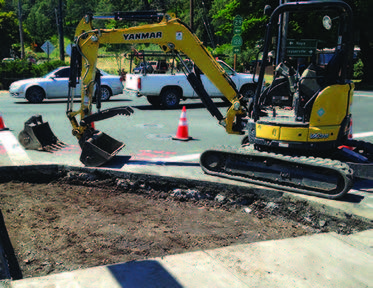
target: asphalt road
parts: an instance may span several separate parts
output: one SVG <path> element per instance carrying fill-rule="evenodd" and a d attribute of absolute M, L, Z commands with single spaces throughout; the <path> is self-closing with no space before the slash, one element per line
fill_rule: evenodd
<path fill-rule="evenodd" d="M 238 147 L 243 136 L 229 135 L 225 131 L 198 100 L 188 100 L 181 103 L 186 106 L 189 136 L 194 139 L 186 142 L 171 140 L 177 131 L 181 109 L 167 110 L 154 109 L 147 101 L 145 97 L 138 97 L 128 94 L 116 95 L 108 102 L 103 103 L 103 109 L 118 106 L 130 106 L 134 109 L 135 113 L 129 117 L 123 116 L 118 116 L 95 123 L 97 129 L 126 144 L 126 147 L 118 154 L 129 156 L 134 160 L 160 159 L 164 158 L 198 162 L 198 155 L 207 149 L 222 146 L 229 146 Z M 79 141 L 71 134 L 71 126 L 66 116 L 66 102 L 61 100 L 47 100 L 40 104 L 31 104 L 24 100 L 11 98 L 7 92 L 1 92 L 0 97 L 0 111 L 6 126 L 12 130 L 13 134 L 17 136 L 24 126 L 24 122 L 32 116 L 38 114 L 42 115 L 44 121 L 48 122 L 52 130 L 59 139 L 72 147 L 77 146 Z M 353 133 L 355 138 L 373 142 L 373 130 L 371 113 L 373 106 L 373 92 L 356 91 L 352 108 L 353 120 Z M 215 100 L 223 116 L 227 107 L 219 100 Z M 76 109 L 80 103 L 76 101 Z"/>
<path fill-rule="evenodd" d="M 187 116 L 189 135 L 193 140 L 186 142 L 172 140 L 172 136 L 176 134 L 182 109 L 168 110 L 154 109 L 144 97 L 139 98 L 126 94 L 113 97 L 111 101 L 103 103 L 103 109 L 118 106 L 131 106 L 135 112 L 130 117 L 118 116 L 95 123 L 96 128 L 116 139 L 125 143 L 126 147 L 121 151 L 119 155 L 128 155 L 135 159 L 142 159 L 183 156 L 185 159 L 198 160 L 196 154 L 200 153 L 209 148 L 224 145 L 236 146 L 240 144 L 242 136 L 228 135 L 223 127 L 219 126 L 217 122 L 198 100 L 189 100 L 184 102 L 187 110 Z M 35 114 L 41 114 L 44 121 L 48 122 L 55 135 L 62 141 L 70 145 L 78 145 L 78 141 L 71 133 L 71 126 L 65 114 L 66 102 L 59 100 L 47 100 L 40 104 L 31 104 L 24 100 L 11 98 L 8 93 L 2 93 L 0 99 L 1 111 L 6 125 L 16 136 L 23 129 L 25 121 Z M 226 108 L 220 100 L 216 100 L 223 114 Z M 76 101 L 76 110 L 80 103 Z"/>

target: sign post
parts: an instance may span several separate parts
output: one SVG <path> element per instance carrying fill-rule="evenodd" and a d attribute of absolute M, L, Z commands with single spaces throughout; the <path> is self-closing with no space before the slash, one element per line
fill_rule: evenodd
<path fill-rule="evenodd" d="M 49 41 L 47 40 L 41 47 L 42 50 L 46 53 L 48 57 L 48 62 L 49 60 L 49 56 L 53 51 L 55 48 L 53 44 Z"/>
<path fill-rule="evenodd" d="M 234 35 L 232 39 L 232 43 L 234 56 L 234 67 L 233 67 L 236 71 L 237 54 L 241 52 L 241 47 L 243 43 L 242 36 L 241 38 L 242 28 L 243 19 L 240 15 L 236 15 L 233 21 L 233 33 Z"/>

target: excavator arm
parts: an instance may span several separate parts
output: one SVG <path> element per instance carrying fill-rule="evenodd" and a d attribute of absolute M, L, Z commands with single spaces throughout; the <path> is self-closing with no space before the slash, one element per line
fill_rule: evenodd
<path fill-rule="evenodd" d="M 82 79 L 81 92 L 82 97 L 81 107 L 80 111 L 70 112 L 70 116 L 81 114 L 82 120 L 90 113 L 94 89 L 97 59 L 99 46 L 103 44 L 134 44 L 147 43 L 158 44 L 165 52 L 182 53 L 188 56 L 221 92 L 232 104 L 227 113 L 226 117 L 223 117 L 209 98 L 203 100 L 212 115 L 218 119 L 221 125 L 225 127 L 226 131 L 231 134 L 240 134 L 242 131 L 235 131 L 234 124 L 238 115 L 245 115 L 243 105 L 240 101 L 241 96 L 238 92 L 233 82 L 213 57 L 206 49 L 197 37 L 178 19 L 173 15 L 165 14 L 161 23 L 143 25 L 124 29 L 93 29 L 92 21 L 96 16 L 87 16 L 82 19 L 76 30 L 76 44 L 82 57 L 82 66 L 81 75 Z M 192 82 L 192 86 L 198 85 L 198 79 L 189 75 L 188 80 Z M 79 131 L 78 134 L 80 134 L 85 131 Z M 74 122 L 72 126 L 76 126 Z"/>
<path fill-rule="evenodd" d="M 86 166 L 100 166 L 118 152 L 125 145 L 107 135 L 99 136 L 99 131 L 94 130 L 92 123 L 101 120 L 118 115 L 130 115 L 134 111 L 129 107 L 118 107 L 101 111 L 100 97 L 94 95 L 100 83 L 96 68 L 99 48 L 101 44 L 136 44 L 147 43 L 159 45 L 165 53 L 175 53 L 182 60 L 180 54 L 184 54 L 192 60 L 195 64 L 232 104 L 224 118 L 205 90 L 198 76 L 186 67 L 188 80 L 212 116 L 216 117 L 219 122 L 229 134 L 242 134 L 245 125 L 243 119 L 246 115 L 246 104 L 236 88 L 234 83 L 213 57 L 206 49 L 198 38 L 191 32 L 189 28 L 172 14 L 164 14 L 147 12 L 143 14 L 132 12 L 116 13 L 111 17 L 103 16 L 99 17 L 88 15 L 81 20 L 76 30 L 75 39 L 71 64 L 69 98 L 67 110 L 67 115 L 73 128 L 73 135 L 77 137 L 83 150 L 81 160 Z M 94 29 L 92 23 L 93 19 L 140 20 L 157 20 L 163 17 L 159 23 L 155 23 L 120 29 Z M 81 98 L 80 109 L 73 111 L 73 105 L 74 89 L 77 76 L 81 76 Z M 92 114 L 92 104 L 96 97 L 98 112 Z M 108 153 L 103 159 L 97 160 L 96 154 Z M 91 151 L 85 154 L 88 144 Z M 80 122 L 75 119 L 79 114 Z M 112 143 L 116 143 L 112 148 Z"/>

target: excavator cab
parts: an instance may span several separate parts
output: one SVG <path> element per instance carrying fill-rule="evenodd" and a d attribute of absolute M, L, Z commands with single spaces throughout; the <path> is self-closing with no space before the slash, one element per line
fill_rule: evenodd
<path fill-rule="evenodd" d="M 354 86 L 350 80 L 352 75 L 353 44 L 352 29 L 352 10 L 344 1 L 332 0 L 330 1 L 317 1 L 291 2 L 280 5 L 271 13 L 266 32 L 262 59 L 258 79 L 258 88 L 264 81 L 269 84 L 263 92 L 258 89 L 253 102 L 252 119 L 249 123 L 249 142 L 264 150 L 280 148 L 308 151 L 312 154 L 321 151 L 329 151 L 339 146 L 347 139 L 351 117 L 350 108 L 352 101 Z M 321 66 L 318 60 L 318 54 L 327 48 L 333 51 L 333 56 L 325 67 Z"/>
<path fill-rule="evenodd" d="M 350 138 L 351 117 L 351 108 L 354 86 L 351 80 L 353 52 L 352 21 L 352 10 L 345 2 L 336 0 L 325 1 L 298 1 L 281 4 L 271 12 L 265 35 L 263 51 L 259 73 L 257 87 L 261 87 L 265 81 L 267 87 L 262 91 L 258 88 L 248 112 L 249 119 L 246 127 L 248 134 L 242 141 L 242 148 L 238 150 L 207 150 L 201 156 L 201 167 L 208 174 L 294 192 L 332 199 L 342 198 L 351 188 L 356 178 L 373 179 L 373 144 Z M 334 54 L 325 66 L 318 61 L 318 53 L 328 48 Z"/>

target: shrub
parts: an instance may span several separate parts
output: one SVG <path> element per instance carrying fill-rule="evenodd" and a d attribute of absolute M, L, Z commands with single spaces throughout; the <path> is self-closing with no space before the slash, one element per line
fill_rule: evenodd
<path fill-rule="evenodd" d="M 43 63 L 39 64 L 34 64 L 28 61 L 24 60 L 16 60 L 14 61 L 1 62 L 0 69 L 0 78 L 2 89 L 8 89 L 11 83 L 15 81 L 30 78 L 39 77 L 44 75 L 60 66 L 66 66 L 67 64 L 61 60 L 57 60 Z"/>
<path fill-rule="evenodd" d="M 361 60 L 360 58 L 354 65 L 354 68 L 353 79 L 362 79 L 363 77 L 363 66 L 364 66 L 362 61 Z"/>

